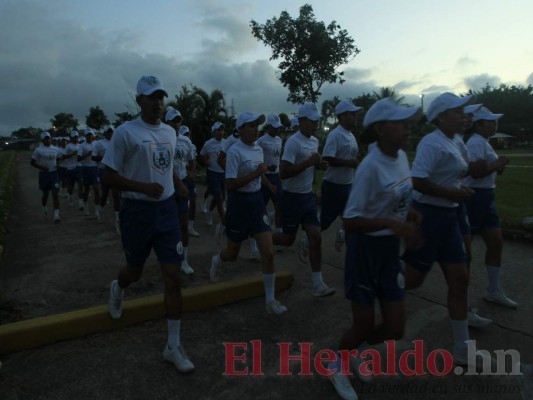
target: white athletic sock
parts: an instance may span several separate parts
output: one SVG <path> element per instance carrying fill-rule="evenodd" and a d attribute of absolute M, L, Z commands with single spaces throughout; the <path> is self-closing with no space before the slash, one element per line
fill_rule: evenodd
<path fill-rule="evenodd" d="M 115 211 L 115 220 L 118 221 L 119 221 L 119 212 L 117 211 Z"/>
<path fill-rule="evenodd" d="M 189 229 L 194 228 L 194 220 L 189 220 L 188 223 L 188 227 Z"/>
<path fill-rule="evenodd" d="M 499 267 L 492 266 L 488 265 L 486 265 L 487 274 L 488 278 L 488 286 L 487 290 L 492 293 L 493 293 L 500 290 L 500 272 L 501 268 Z"/>
<path fill-rule="evenodd" d="M 275 299 L 275 274 L 273 273 L 267 274 L 263 273 L 263 279 L 265 291 L 265 298 L 267 303 Z"/>
<path fill-rule="evenodd" d="M 257 252 L 258 250 L 257 243 L 255 239 L 251 238 L 249 239 L 250 249 L 253 252 Z"/>
<path fill-rule="evenodd" d="M 319 272 L 312 272 L 312 280 L 313 286 L 317 286 L 323 282 L 322 278 L 322 274 L 320 270 Z"/>
<path fill-rule="evenodd" d="M 117 284 L 115 285 L 113 290 L 115 298 L 116 297 L 122 297 L 124 290 L 119 285 L 117 280 Z"/>
<path fill-rule="evenodd" d="M 463 349 L 467 347 L 467 343 L 465 342 L 469 340 L 468 324 L 468 320 L 451 320 L 452 330 L 454 341 L 454 345 L 455 349 L 459 350 Z"/>
<path fill-rule="evenodd" d="M 188 261 L 188 247 L 183 247 L 184 257 L 184 261 Z"/>
<path fill-rule="evenodd" d="M 176 349 L 180 344 L 180 326 L 181 320 L 179 319 L 167 319 L 168 331 L 168 340 L 167 344 L 170 349 Z"/>
<path fill-rule="evenodd" d="M 59 209 L 54 209 L 54 218 L 59 217 Z"/>

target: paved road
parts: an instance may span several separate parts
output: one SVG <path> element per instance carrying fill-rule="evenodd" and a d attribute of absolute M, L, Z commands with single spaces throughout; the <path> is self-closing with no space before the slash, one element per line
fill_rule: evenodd
<path fill-rule="evenodd" d="M 339 290 L 333 297 L 318 299 L 311 297 L 309 267 L 298 262 L 294 248 L 276 252 L 277 268 L 291 270 L 295 276 L 294 287 L 277 295 L 290 310 L 284 317 L 276 318 L 266 315 L 262 298 L 186 315 L 183 319 L 182 339 L 198 370 L 188 376 L 180 375 L 159 355 L 166 340 L 166 322 L 162 320 L 2 356 L 4 366 L 0 374 L 0 400 L 23 399 L 234 399 L 312 399 L 337 398 L 332 385 L 320 378 L 312 366 L 313 376 L 298 376 L 299 363 L 290 362 L 291 376 L 279 376 L 281 343 L 289 342 L 291 354 L 299 354 L 298 342 L 312 342 L 311 356 L 321 349 L 335 348 L 341 334 L 349 325 L 350 308 L 342 293 L 342 254 L 333 251 L 333 228 L 323 238 L 325 281 Z M 123 262 L 119 241 L 113 229 L 112 216 L 107 212 L 105 224 L 97 224 L 93 218 L 81 215 L 77 209 L 66 206 L 62 208 L 63 221 L 57 226 L 40 214 L 35 170 L 29 168 L 29 155 L 21 153 L 18 160 L 16 202 L 8 224 L 7 250 L 0 266 L 0 279 L 8 301 L 0 315 L 2 322 L 67 311 L 107 302 L 107 285 Z M 533 249 L 530 243 L 505 241 L 503 284 L 509 294 L 520 303 L 519 309 L 514 311 L 487 304 L 481 300 L 486 279 L 482 264 L 482 247 L 478 240 L 474 245 L 474 262 L 472 268 L 472 284 L 475 304 L 483 315 L 493 318 L 495 323 L 486 330 L 471 331 L 471 336 L 482 349 L 517 349 L 523 363 L 533 364 L 533 284 L 532 279 Z M 533 383 L 522 377 L 523 385 L 515 376 L 469 376 L 452 374 L 439 378 L 430 375 L 414 378 L 379 377 L 370 385 L 353 378 L 353 383 L 361 399 L 511 399 L 526 399 L 524 388 Z M 422 339 L 427 353 L 435 349 L 450 349 L 452 344 L 450 326 L 445 305 L 446 287 L 439 269 L 435 266 L 424 287 L 408 294 L 405 305 L 409 316 L 405 339 L 397 344 L 401 349 L 412 348 L 411 340 Z M 225 376 L 225 343 L 261 341 L 261 376 Z M 184 277 L 184 285 L 207 285 L 209 260 L 217 248 L 211 230 L 200 216 L 197 227 L 202 237 L 191 241 L 190 259 L 197 272 L 192 278 Z M 155 259 L 150 258 L 142 281 L 127 291 L 127 297 L 136 297 L 159 292 L 162 287 Z M 242 257 L 233 265 L 227 265 L 224 279 L 258 273 L 260 264 L 249 260 L 246 245 Z M 253 351 L 248 348 L 246 364 L 251 371 Z"/>

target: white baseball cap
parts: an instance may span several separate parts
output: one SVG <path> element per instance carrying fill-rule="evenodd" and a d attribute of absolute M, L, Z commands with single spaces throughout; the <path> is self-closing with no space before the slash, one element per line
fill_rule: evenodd
<path fill-rule="evenodd" d="M 157 77 L 153 76 L 142 76 L 139 80 L 137 84 L 137 95 L 150 95 L 156 91 L 160 90 L 164 93 L 165 97 L 168 97 L 168 94 L 163 87 L 162 83 Z"/>
<path fill-rule="evenodd" d="M 474 99 L 474 95 L 469 95 L 464 97 L 460 97 L 452 93 L 445 92 L 434 99 L 430 104 L 426 112 L 426 115 L 429 122 L 433 122 L 437 117 L 440 114 L 445 111 L 459 107 L 464 107 Z"/>
<path fill-rule="evenodd" d="M 40 136 L 42 142 L 46 137 L 51 138 L 51 134 L 49 132 L 45 131 L 44 131 L 42 132 L 41 132 Z"/>
<path fill-rule="evenodd" d="M 361 108 L 363 107 L 358 107 L 354 105 L 351 101 L 346 100 L 342 100 L 336 105 L 335 110 L 335 115 L 339 115 L 346 112 L 357 112 L 363 109 Z"/>
<path fill-rule="evenodd" d="M 314 103 L 303 103 L 305 104 L 301 105 L 298 111 L 298 118 L 306 118 L 313 121 L 318 121 L 321 117 L 317 107 Z"/>
<path fill-rule="evenodd" d="M 496 114 L 492 113 L 489 109 L 485 107 L 481 107 L 481 108 L 474 112 L 473 115 L 473 122 L 475 122 L 481 120 L 487 120 L 492 121 L 500 119 L 505 114 Z"/>
<path fill-rule="evenodd" d="M 390 98 L 383 98 L 372 105 L 366 113 L 363 122 L 363 128 L 366 128 L 377 122 L 390 121 L 402 121 L 416 117 L 421 111 L 420 107 L 406 107 L 398 104 Z"/>
<path fill-rule="evenodd" d="M 90 135 L 94 136 L 95 134 L 92 128 L 89 127 L 85 129 L 85 136 Z"/>
<path fill-rule="evenodd" d="M 211 128 L 211 132 L 215 132 L 214 131 L 219 129 L 225 125 L 222 122 L 218 121 L 214 123 Z"/>
<path fill-rule="evenodd" d="M 77 137 L 79 137 L 79 135 L 77 131 L 72 131 L 70 134 L 71 139 L 72 138 Z"/>
<path fill-rule="evenodd" d="M 279 116 L 274 114 L 269 114 L 266 119 L 266 125 L 269 125 L 273 127 L 274 128 L 280 128 L 284 126 L 281 124 Z"/>
<path fill-rule="evenodd" d="M 297 126 L 299 126 L 299 122 L 298 117 L 294 116 L 296 117 L 291 118 L 290 123 L 290 127 L 293 128 Z"/>
<path fill-rule="evenodd" d="M 177 110 L 171 107 L 170 106 L 167 110 L 165 117 L 166 122 L 167 121 L 171 121 L 178 117 L 181 119 L 183 119 L 181 113 Z"/>
<path fill-rule="evenodd" d="M 259 125 L 260 125 L 264 123 L 266 119 L 264 114 L 254 114 L 250 112 L 243 112 L 241 113 L 240 113 L 236 121 L 236 127 L 237 129 L 243 126 L 244 124 L 257 121 Z"/>
<path fill-rule="evenodd" d="M 182 135 L 188 136 L 186 135 L 190 134 L 190 131 L 188 127 L 184 125 L 180 126 L 179 130 L 179 134 Z"/>
<path fill-rule="evenodd" d="M 473 114 L 474 112 L 479 110 L 482 106 L 482 104 L 471 104 L 473 105 L 468 105 L 464 107 L 464 113 L 467 114 Z"/>
<path fill-rule="evenodd" d="M 106 125 L 102 128 L 102 132 L 105 133 L 109 131 L 114 131 L 113 127 L 110 125 Z"/>

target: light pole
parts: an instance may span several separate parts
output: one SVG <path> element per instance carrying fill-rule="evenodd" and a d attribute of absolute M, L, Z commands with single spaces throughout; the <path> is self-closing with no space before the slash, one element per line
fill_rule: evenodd
<path fill-rule="evenodd" d="M 424 94 L 420 94 L 419 96 L 421 100 L 421 109 L 423 113 L 424 111 Z"/>

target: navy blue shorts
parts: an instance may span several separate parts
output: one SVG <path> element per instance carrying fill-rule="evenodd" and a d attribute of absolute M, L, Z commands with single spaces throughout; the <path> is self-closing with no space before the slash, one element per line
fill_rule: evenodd
<path fill-rule="evenodd" d="M 468 215 L 466 206 L 467 205 L 463 202 L 462 201 L 456 209 L 457 211 L 458 223 L 459 221 L 460 230 L 463 236 L 472 234 L 471 233 L 471 229 Z"/>
<path fill-rule="evenodd" d="M 122 245 L 128 265 L 139 267 L 143 266 L 153 247 L 160 263 L 171 264 L 179 264 L 183 259 L 183 246 L 181 240 L 177 208 L 175 200 L 173 196 L 161 202 L 151 202 L 127 199 L 121 199 L 121 208 L 119 213 Z"/>
<path fill-rule="evenodd" d="M 59 182 L 59 177 L 57 171 L 48 172 L 40 171 L 39 174 L 39 189 L 44 192 L 51 191 L 58 191 L 60 187 Z"/>
<path fill-rule="evenodd" d="M 58 170 L 58 175 L 60 182 L 63 182 L 65 179 L 67 173 L 67 169 L 64 167 L 58 167 L 57 172 Z"/>
<path fill-rule="evenodd" d="M 281 198 L 282 189 L 281 180 L 279 174 L 264 174 L 265 177 L 270 183 L 276 187 L 276 193 L 272 193 L 267 186 L 263 185 L 261 186 L 261 190 L 265 204 L 266 206 L 271 198 L 273 203 L 279 203 Z"/>
<path fill-rule="evenodd" d="M 266 208 L 262 196 L 261 191 L 250 193 L 240 192 L 232 190 L 228 192 L 228 197 L 226 217 L 226 236 L 232 241 L 237 242 L 241 242 L 248 238 L 264 232 L 270 232 L 269 220 L 266 214 Z"/>
<path fill-rule="evenodd" d="M 376 298 L 385 301 L 402 301 L 405 295 L 404 288 L 404 281 L 399 257 L 400 241 L 396 236 L 392 235 L 375 237 L 359 233 L 349 233 L 347 237 L 347 243 L 345 259 L 345 298 L 357 304 L 372 306 Z"/>
<path fill-rule="evenodd" d="M 338 216 L 342 216 L 348 199 L 351 188 L 351 185 L 336 184 L 323 179 L 321 187 L 321 210 L 320 217 L 321 229 L 324 230 L 328 228 L 335 220 Z"/>
<path fill-rule="evenodd" d="M 211 194 L 215 197 L 224 194 L 225 188 L 225 173 L 221 173 L 210 171 L 212 170 L 207 170 L 206 174 L 208 189 Z"/>
<path fill-rule="evenodd" d="M 76 167 L 72 169 L 67 169 L 66 173 L 66 177 L 72 182 L 77 183 L 81 183 L 82 181 L 82 176 L 81 167 Z"/>
<path fill-rule="evenodd" d="M 283 232 L 288 234 L 296 233 L 300 224 L 302 225 L 306 224 L 318 226 L 319 228 L 320 224 L 318 217 L 318 211 L 315 196 L 313 192 L 304 194 L 298 193 L 294 193 L 283 191 L 281 198 L 280 209 L 281 207 L 282 228 Z"/>
<path fill-rule="evenodd" d="M 406 251 L 402 258 L 410 265 L 419 271 L 424 272 L 428 272 L 434 262 L 455 263 L 463 263 L 467 261 L 466 252 L 458 218 L 458 213 L 455 207 L 451 208 L 424 204 L 413 201 L 412 206 L 423 215 L 421 227 L 425 241 L 423 247 L 417 250 L 410 250 Z"/>
<path fill-rule="evenodd" d="M 197 195 L 196 190 L 196 185 L 194 179 L 191 177 L 186 177 L 183 182 L 186 186 L 189 193 L 189 200 L 193 200 L 196 199 Z"/>
<path fill-rule="evenodd" d="M 95 166 L 93 167 L 82 166 L 82 176 L 83 184 L 86 185 L 95 185 L 99 183 L 100 182 L 98 172 L 98 167 Z"/>
<path fill-rule="evenodd" d="M 500 228 L 500 221 L 495 202 L 495 196 L 494 189 L 483 189 L 473 188 L 474 192 L 473 196 L 466 201 L 466 206 L 471 225 L 471 233 L 476 234 L 487 228 Z"/>

